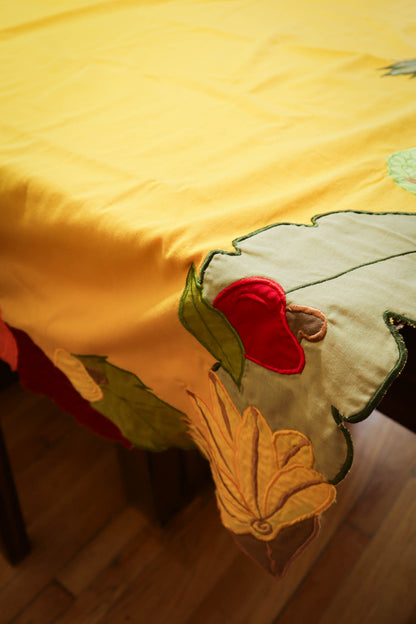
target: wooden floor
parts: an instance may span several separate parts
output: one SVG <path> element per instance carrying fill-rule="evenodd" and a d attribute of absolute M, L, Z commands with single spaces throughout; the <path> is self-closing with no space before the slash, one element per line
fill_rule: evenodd
<path fill-rule="evenodd" d="M 27 394 L 16 385 L 0 392 L 1 418 L 33 549 L 26 561 L 13 569 L 0 555 L 0 624 L 120 624 L 128 622 L 134 624 L 274 624 L 416 624 L 416 435 L 377 412 L 365 422 L 353 426 L 357 457 L 352 472 L 339 488 L 337 504 L 325 515 L 320 536 L 294 564 L 285 578 L 277 583 L 238 550 L 229 534 L 220 525 L 212 489 L 208 488 L 164 529 L 152 527 L 144 515 L 126 504 L 113 445 L 90 434 L 46 400 Z"/>

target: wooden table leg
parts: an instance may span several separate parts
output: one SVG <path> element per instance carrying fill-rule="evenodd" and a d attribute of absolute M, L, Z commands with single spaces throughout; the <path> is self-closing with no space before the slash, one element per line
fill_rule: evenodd
<path fill-rule="evenodd" d="M 2 431 L 0 426 L 0 541 L 5 554 L 10 563 L 14 565 L 20 562 L 30 551 L 30 543 L 27 535 L 24 521 L 20 506 L 4 439 Z"/>
<path fill-rule="evenodd" d="M 144 511 L 161 526 L 167 522 L 188 503 L 209 479 L 210 473 L 208 463 L 197 450 L 185 451 L 173 448 L 162 452 L 147 452 L 136 448 L 130 451 L 119 445 L 118 450 L 119 461 L 126 491 L 130 503 Z"/>

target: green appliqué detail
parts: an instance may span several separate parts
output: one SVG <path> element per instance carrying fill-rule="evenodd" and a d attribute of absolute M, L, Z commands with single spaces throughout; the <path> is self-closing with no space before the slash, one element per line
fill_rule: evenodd
<path fill-rule="evenodd" d="M 193 334 L 198 341 L 218 360 L 223 368 L 229 373 L 236 384 L 240 386 L 241 380 L 244 370 L 244 348 L 240 338 L 225 316 L 211 305 L 203 296 L 202 287 L 197 275 L 196 269 L 193 264 L 188 273 L 185 288 L 180 301 L 179 310 L 179 318 L 186 329 Z"/>
<path fill-rule="evenodd" d="M 396 342 L 399 352 L 399 356 L 395 366 L 386 377 L 370 401 L 362 411 L 348 418 L 343 418 L 344 422 L 356 423 L 361 421 L 368 417 L 377 406 L 387 392 L 390 386 L 397 377 L 402 371 L 406 363 L 408 354 L 404 339 L 397 328 L 396 324 L 401 323 L 416 328 L 416 320 L 387 310 L 383 315 L 384 321 Z"/>
<path fill-rule="evenodd" d="M 385 322 L 397 344 L 399 352 L 399 357 L 396 364 L 372 398 L 362 411 L 350 417 L 343 417 L 336 408 L 332 405 L 332 413 L 335 421 L 342 431 L 346 439 L 347 447 L 347 455 L 344 464 L 339 473 L 330 481 L 334 486 L 341 481 L 348 473 L 352 465 L 354 452 L 352 438 L 349 430 L 345 427 L 344 423 L 355 423 L 360 422 L 368 417 L 377 406 L 387 392 L 393 382 L 402 371 L 407 361 L 407 349 L 403 338 L 396 326 L 397 323 L 409 325 L 416 328 L 416 321 L 404 316 L 396 314 L 390 311 L 386 311 L 383 316 Z"/>
<path fill-rule="evenodd" d="M 325 277 L 324 279 L 317 280 L 312 282 L 303 284 L 287 290 L 285 294 L 289 294 L 299 290 L 318 285 L 323 284 L 363 268 L 391 260 L 395 258 L 416 254 L 416 250 L 408 250 L 410 251 L 394 254 L 364 263 L 353 266 L 348 269 L 336 274 L 332 276 Z"/>
<path fill-rule="evenodd" d="M 103 398 L 99 401 L 91 403 L 92 407 L 111 420 L 121 431 L 125 437 L 135 445 L 147 450 L 158 451 L 174 446 L 186 449 L 195 447 L 187 432 L 187 428 L 184 422 L 185 414 L 158 398 L 137 376 L 130 372 L 119 368 L 109 363 L 105 356 L 87 355 L 74 355 L 86 368 L 89 374 L 100 387 L 103 393 Z"/>
<path fill-rule="evenodd" d="M 290 226 L 296 228 L 318 228 L 320 220 L 328 216 L 339 214 L 349 214 L 384 215 L 399 215 L 415 217 L 415 213 L 397 212 L 385 212 L 381 213 L 364 211 L 348 210 L 343 211 L 332 211 L 328 213 L 323 213 L 315 215 L 311 218 L 311 224 L 284 222 L 274 223 L 261 228 L 237 238 L 231 241 L 235 251 L 227 251 L 219 249 L 212 250 L 207 256 L 203 263 L 200 274 L 200 286 L 203 283 L 206 271 L 215 255 L 220 254 L 224 256 L 241 256 L 242 252 L 239 246 L 240 243 L 250 239 L 263 232 L 283 226 Z M 320 283 L 341 275 L 341 273 L 332 277 L 317 281 L 316 283 Z M 285 290 L 286 294 L 299 288 L 295 287 Z M 406 151 L 415 151 L 414 156 L 416 160 L 416 148 Z M 398 152 L 393 154 L 389 158 L 398 154 L 402 154 L 405 152 Z M 376 262 L 385 260 L 387 258 L 382 258 Z M 301 288 L 310 284 L 306 284 L 298 287 Z M 413 253 L 415 250 L 410 250 L 409 253 Z"/>
<path fill-rule="evenodd" d="M 354 454 L 354 450 L 352 437 L 350 431 L 345 427 L 344 423 L 345 419 L 341 416 L 338 410 L 333 406 L 331 406 L 332 415 L 338 427 L 344 435 L 347 447 L 347 452 L 345 460 L 343 465 L 338 473 L 329 481 L 332 485 L 336 485 L 345 478 L 351 468 L 353 462 Z"/>
<path fill-rule="evenodd" d="M 412 148 L 410 149 L 396 152 L 390 155 L 387 160 L 388 166 L 388 175 L 394 179 L 397 184 L 406 190 L 416 194 L 416 148 Z"/>
<path fill-rule="evenodd" d="M 411 75 L 412 78 L 416 77 L 416 59 L 408 59 L 410 60 L 405 60 L 397 62 L 381 69 L 386 70 L 390 70 L 384 74 L 384 76 L 391 75 L 391 76 L 402 75 Z"/>

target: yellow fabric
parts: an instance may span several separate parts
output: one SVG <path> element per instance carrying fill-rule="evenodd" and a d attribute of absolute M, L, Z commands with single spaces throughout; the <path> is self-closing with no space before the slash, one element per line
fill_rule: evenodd
<path fill-rule="evenodd" d="M 307 222 L 312 215 L 335 210 L 416 211 L 416 198 L 396 185 L 387 175 L 386 160 L 390 153 L 416 146 L 415 83 L 406 76 L 382 77 L 381 67 L 416 55 L 416 6 L 413 0 L 298 0 L 294 3 L 280 0 L 177 0 L 165 1 L 23 0 L 1 4 L 0 17 L 0 306 L 5 322 L 26 331 L 51 358 L 56 349 L 107 356 L 111 362 L 138 375 L 156 394 L 182 411 L 190 410 L 185 385 L 209 402 L 207 372 L 214 359 L 180 324 L 176 311 L 191 261 L 199 266 L 210 249 L 231 249 L 232 239 L 278 221 Z"/>

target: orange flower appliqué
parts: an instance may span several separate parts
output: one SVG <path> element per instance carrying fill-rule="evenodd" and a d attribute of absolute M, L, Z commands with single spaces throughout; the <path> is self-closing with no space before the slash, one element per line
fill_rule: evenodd
<path fill-rule="evenodd" d="M 209 460 L 216 486 L 216 494 L 223 524 L 236 535 L 249 534 L 259 540 L 270 542 L 284 529 L 317 516 L 323 512 L 334 502 L 336 491 L 323 475 L 313 469 L 314 458 L 311 442 L 302 433 L 291 430 L 272 431 L 260 411 L 252 406 L 248 407 L 241 416 L 215 372 L 209 372 L 211 398 L 211 408 L 198 396 L 188 390 L 195 409 L 193 417 L 188 421 L 190 434 Z"/>

